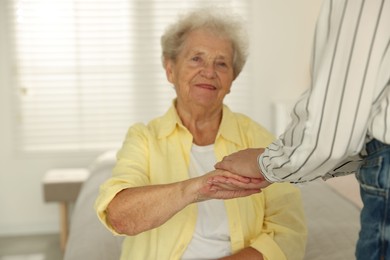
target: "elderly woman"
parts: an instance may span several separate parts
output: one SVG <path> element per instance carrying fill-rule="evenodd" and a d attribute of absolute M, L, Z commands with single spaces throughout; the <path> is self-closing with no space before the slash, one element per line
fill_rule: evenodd
<path fill-rule="evenodd" d="M 117 155 L 117 161 L 112 177 L 102 185 L 95 205 L 99 218 L 114 234 L 126 235 L 123 246 L 121 259 L 143 260 L 202 259 L 303 259 L 306 239 L 306 230 L 299 190 L 290 184 L 274 184 L 260 192 L 256 190 L 239 191 L 232 189 L 227 182 L 224 189 L 214 189 L 209 178 L 229 174 L 213 168 L 214 164 L 230 153 L 250 147 L 266 147 L 274 137 L 262 127 L 244 115 L 232 112 L 222 101 L 230 91 L 232 83 L 239 74 L 246 61 L 247 39 L 242 35 L 243 29 L 240 23 L 224 13 L 199 10 L 190 13 L 168 28 L 161 40 L 163 52 L 163 63 L 168 81 L 173 84 L 177 96 L 167 113 L 147 124 L 136 124 L 129 129 L 122 148 Z M 242 177 L 230 176 L 244 182 Z"/>

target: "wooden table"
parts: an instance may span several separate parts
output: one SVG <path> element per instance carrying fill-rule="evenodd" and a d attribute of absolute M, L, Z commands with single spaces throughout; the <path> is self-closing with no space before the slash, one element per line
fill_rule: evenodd
<path fill-rule="evenodd" d="M 42 181 L 44 198 L 45 202 L 55 202 L 59 203 L 60 232 L 60 236 L 61 248 L 64 252 L 68 238 L 69 226 L 69 205 L 75 202 L 82 186 L 82 185 L 89 176 L 90 173 L 88 169 L 84 168 L 61 168 L 57 169 L 52 169 L 47 171 Z"/>

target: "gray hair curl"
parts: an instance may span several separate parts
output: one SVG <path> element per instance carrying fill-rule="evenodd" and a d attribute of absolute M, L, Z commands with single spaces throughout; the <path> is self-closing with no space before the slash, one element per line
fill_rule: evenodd
<path fill-rule="evenodd" d="M 238 76 L 242 70 L 246 62 L 248 54 L 248 35 L 242 21 L 238 16 L 231 13 L 224 9 L 208 8 L 203 8 L 199 9 L 196 9 L 178 18 L 178 21 L 168 26 L 161 38 L 162 56 L 162 60 L 164 68 L 167 59 L 175 61 L 178 55 L 182 49 L 185 41 L 189 33 L 195 30 L 200 29 L 208 30 L 217 35 L 226 38 L 231 41 L 233 48 L 233 67 L 234 79 Z"/>

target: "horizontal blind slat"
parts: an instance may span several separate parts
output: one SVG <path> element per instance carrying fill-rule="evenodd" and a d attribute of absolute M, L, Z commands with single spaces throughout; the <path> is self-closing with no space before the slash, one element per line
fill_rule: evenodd
<path fill-rule="evenodd" d="M 18 96 L 17 123 L 18 143 L 22 151 L 62 151 L 104 149 L 109 149 L 120 145 L 128 127 L 135 122 L 145 122 L 164 113 L 176 95 L 165 75 L 161 63 L 160 37 L 166 26 L 176 19 L 176 15 L 186 9 L 210 4 L 209 0 L 180 1 L 166 0 L 93 0 L 89 1 L 67 0 L 13 0 L 10 6 L 12 32 L 15 44 L 15 63 L 14 68 L 15 92 Z M 228 95 L 226 100 L 228 104 L 243 110 L 248 106 L 248 77 L 243 74 L 233 88 L 234 95 Z M 233 8 L 242 15 L 246 16 L 251 1 L 231 0 L 215 0 L 212 4 Z"/>

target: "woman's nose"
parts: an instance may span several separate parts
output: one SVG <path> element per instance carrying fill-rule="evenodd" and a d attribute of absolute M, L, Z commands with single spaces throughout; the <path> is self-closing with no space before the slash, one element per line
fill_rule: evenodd
<path fill-rule="evenodd" d="M 212 64 L 205 64 L 201 71 L 201 75 L 207 78 L 215 78 L 216 76 L 216 71 L 214 67 L 214 64 L 210 63 Z"/>

